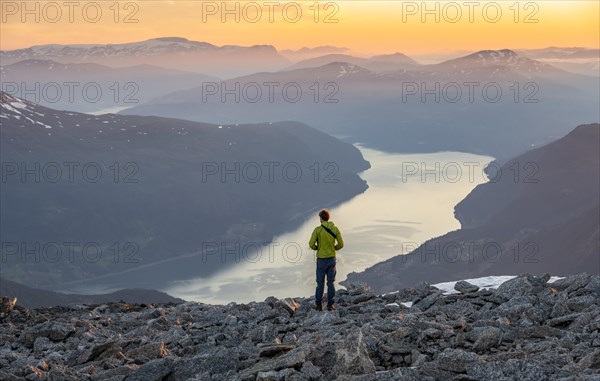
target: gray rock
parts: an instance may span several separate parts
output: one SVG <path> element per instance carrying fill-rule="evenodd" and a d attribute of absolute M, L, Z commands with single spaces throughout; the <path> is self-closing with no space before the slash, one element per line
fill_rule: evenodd
<path fill-rule="evenodd" d="M 309 361 L 305 361 L 307 362 L 304 362 L 300 370 L 303 375 L 310 381 L 318 381 L 322 379 L 323 375 L 320 369 L 314 365 Z"/>
<path fill-rule="evenodd" d="M 577 366 L 580 370 L 591 369 L 596 370 L 596 372 L 600 373 L 600 349 L 595 349 L 584 357 L 577 362 Z"/>
<path fill-rule="evenodd" d="M 120 352 L 121 348 L 114 341 L 110 341 L 99 345 L 95 345 L 83 352 L 76 360 L 76 364 L 82 364 L 104 358 L 108 358 L 113 356 Z"/>
<path fill-rule="evenodd" d="M 289 379 L 290 377 L 298 372 L 291 368 L 287 368 L 280 371 L 272 371 L 260 372 L 257 374 L 256 381 L 280 381 Z"/>
<path fill-rule="evenodd" d="M 519 276 L 503 283 L 496 289 L 495 295 L 499 296 L 507 300 L 517 296 L 523 296 L 528 295 L 532 293 L 534 287 L 530 280 L 530 276 Z"/>
<path fill-rule="evenodd" d="M 472 364 L 467 369 L 467 375 L 477 380 L 512 380 L 539 381 L 552 379 L 549 375 L 553 373 L 553 367 L 549 364 L 543 365 L 534 360 L 514 359 L 510 359 L 504 362 L 485 362 Z"/>
<path fill-rule="evenodd" d="M 596 300 L 600 298 L 600 275 L 594 275 L 589 280 L 586 286 L 583 288 L 585 292 L 589 293 L 594 296 L 595 296 Z"/>
<path fill-rule="evenodd" d="M 293 298 L 283 298 L 285 299 L 278 300 L 274 306 L 282 308 L 286 311 L 291 315 L 293 315 L 300 306 L 300 304 L 296 302 Z"/>
<path fill-rule="evenodd" d="M 580 273 L 582 274 L 571 275 L 564 278 L 556 281 L 550 284 L 550 286 L 555 288 L 561 291 L 565 291 L 568 293 L 586 287 L 590 280 L 590 276 L 585 273 Z"/>
<path fill-rule="evenodd" d="M 53 344 L 49 338 L 45 336 L 40 336 L 35 339 L 33 346 L 34 351 L 37 355 L 41 355 L 43 352 L 53 348 Z"/>
<path fill-rule="evenodd" d="M 129 375 L 125 378 L 125 381 L 162 381 L 173 371 L 174 367 L 174 362 L 172 358 L 162 358 L 164 359 L 155 360 L 141 366 L 133 373 Z"/>
<path fill-rule="evenodd" d="M 478 327 L 473 329 L 474 330 L 469 333 L 468 337 L 471 336 L 474 341 L 473 350 L 477 352 L 483 352 L 487 351 L 493 347 L 495 347 L 499 344 L 501 337 L 501 330 L 496 327 Z"/>
<path fill-rule="evenodd" d="M 375 298 L 377 297 L 373 292 L 369 291 L 365 291 L 352 297 L 349 301 L 353 304 L 357 304 L 362 303 Z"/>
<path fill-rule="evenodd" d="M 367 375 L 353 376 L 343 375 L 336 379 L 336 381 L 399 381 L 397 380 L 406 381 L 435 381 L 435 378 L 422 375 L 418 369 L 414 368 L 396 368 L 390 370 L 380 371 L 373 375 Z"/>
<path fill-rule="evenodd" d="M 336 350 L 336 362 L 334 367 L 334 371 L 337 375 L 348 374 L 366 374 L 375 373 L 375 367 L 369 356 L 364 340 L 363 333 L 359 328 L 354 328 L 349 334 L 341 347 Z"/>
<path fill-rule="evenodd" d="M 585 310 L 591 307 L 598 308 L 593 306 L 597 303 L 596 302 L 597 298 L 592 295 L 585 295 L 581 296 L 575 297 L 569 299 L 566 304 L 569 309 L 573 311 L 580 312 Z"/>
<path fill-rule="evenodd" d="M 260 372 L 267 372 L 275 369 L 275 371 L 287 368 L 292 368 L 301 366 L 306 359 L 308 352 L 307 348 L 300 347 L 290 351 L 283 355 L 278 357 L 261 361 L 257 363 L 249 369 L 243 371 L 237 376 L 241 379 L 245 379 L 251 376 L 256 375 Z"/>
<path fill-rule="evenodd" d="M 262 357 L 272 357 L 278 354 L 280 354 L 291 350 L 297 347 L 295 345 L 275 344 L 277 345 L 269 345 L 261 348 L 259 352 L 259 356 Z"/>
<path fill-rule="evenodd" d="M 479 287 L 470 283 L 466 281 L 459 281 L 455 284 L 454 289 L 462 293 L 473 293 L 478 291 Z"/>
<path fill-rule="evenodd" d="M 36 325 L 27 329 L 24 333 L 24 342 L 26 346 L 32 347 L 35 340 L 39 337 L 46 337 L 53 341 L 63 341 L 77 330 L 71 325 L 60 322 L 48 321 Z"/>
<path fill-rule="evenodd" d="M 442 294 L 440 291 L 437 291 L 433 293 L 418 301 L 412 305 L 412 308 L 415 308 L 423 312 L 428 310 L 432 305 L 436 303 Z"/>
<path fill-rule="evenodd" d="M 437 356 L 437 361 L 439 368 L 445 370 L 458 373 L 463 373 L 470 367 L 479 362 L 479 357 L 477 354 L 459 349 L 455 349 L 447 348 Z"/>
<path fill-rule="evenodd" d="M 345 284 L 346 289 L 350 295 L 357 295 L 361 293 L 366 292 L 370 290 L 370 287 L 365 283 L 352 283 L 348 284 Z"/>

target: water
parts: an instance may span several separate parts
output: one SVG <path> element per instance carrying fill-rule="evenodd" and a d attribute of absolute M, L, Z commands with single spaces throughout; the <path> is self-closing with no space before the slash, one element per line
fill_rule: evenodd
<path fill-rule="evenodd" d="M 494 158 L 484 156 L 454 152 L 446 152 L 430 154 L 390 154 L 358 146 L 373 168 L 360 174 L 370 187 L 366 192 L 332 209 L 332 220 L 341 230 L 346 246 L 337 255 L 337 281 L 344 280 L 349 272 L 361 271 L 379 262 L 400 254 L 405 254 L 426 240 L 460 228 L 458 221 L 453 216 L 453 207 L 476 186 L 486 181 L 482 168 Z M 200 278 L 172 283 L 165 291 L 180 298 L 210 303 L 247 302 L 255 300 L 262 300 L 271 295 L 278 297 L 313 295 L 315 285 L 315 265 L 314 252 L 308 248 L 308 240 L 313 229 L 319 225 L 318 216 L 313 216 L 295 231 L 276 237 L 271 245 L 261 250 L 261 256 L 248 254 L 254 262 L 246 261 L 206 278 Z"/>
<path fill-rule="evenodd" d="M 96 111 L 90 112 L 88 112 L 88 114 L 98 116 L 98 115 L 109 114 L 111 113 L 116 114 L 121 111 L 122 111 L 127 109 L 131 107 L 124 107 L 119 106 L 115 107 L 112 107 L 100 109 Z"/>

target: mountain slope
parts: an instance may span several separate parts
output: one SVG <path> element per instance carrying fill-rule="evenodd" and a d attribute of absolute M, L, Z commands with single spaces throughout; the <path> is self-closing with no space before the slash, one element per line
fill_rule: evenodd
<path fill-rule="evenodd" d="M 92 63 L 62 63 L 50 60 L 29 59 L 0 67 L 0 80 L 2 84 L 2 90 L 10 94 L 48 107 L 83 112 L 94 112 L 104 109 L 130 107 L 143 103 L 166 93 L 200 86 L 205 82 L 218 81 L 218 78 L 197 73 L 166 69 L 150 65 L 113 68 Z M 30 91 L 38 87 L 39 91 Z M 72 92 L 67 84 L 73 87 Z"/>
<path fill-rule="evenodd" d="M 94 278 L 114 274 L 113 288 L 159 288 L 156 282 L 203 276 L 238 263 L 242 252 L 222 258 L 217 253 L 208 257 L 201 255 L 207 244 L 228 244 L 227 248 L 253 243 L 263 245 L 275 235 L 296 227 L 304 216 L 317 208 L 342 202 L 366 190 L 367 185 L 356 173 L 369 168 L 358 149 L 303 124 L 291 122 L 220 126 L 173 119 L 108 114 L 99 116 L 53 110 L 1 93 L 0 154 L 5 171 L 1 195 L 0 228 L 5 258 L 0 275 L 8 279 L 26 282 L 28 286 L 59 285 L 75 280 L 86 281 L 91 291 L 98 292 Z M 62 254 L 55 262 L 55 254 L 41 250 L 49 243 L 56 243 Z M 35 248 L 36 242 L 41 245 L 37 256 L 21 256 L 27 249 Z M 67 244 L 78 243 L 71 255 Z M 99 260 L 92 249 L 99 249 Z M 85 256 L 85 244 L 91 251 Z"/>
<path fill-rule="evenodd" d="M 581 125 L 564 137 L 551 144 L 528 152 L 502 165 L 502 176 L 478 187 L 456 206 L 456 215 L 462 225 L 461 229 L 431 240 L 405 256 L 398 256 L 377 264 L 361 273 L 349 274 L 347 282 L 364 281 L 379 291 L 389 291 L 420 281 L 435 283 L 453 278 L 458 279 L 529 272 L 547 272 L 561 276 L 585 271 L 595 274 L 600 274 L 600 185 L 597 178 L 600 168 L 600 124 Z M 516 168 L 520 168 L 519 178 L 514 178 Z"/>
<path fill-rule="evenodd" d="M 76 304 L 100 304 L 121 301 L 127 303 L 145 304 L 156 303 L 183 303 L 184 301 L 159 291 L 142 289 L 127 289 L 121 290 L 108 294 L 86 295 L 74 294 L 66 294 L 28 287 L 18 283 L 3 279 L 0 279 L 0 295 L 11 298 L 17 298 L 18 304 L 24 307 L 32 308 L 73 305 Z"/>
<path fill-rule="evenodd" d="M 346 54 L 329 54 L 311 58 L 300 61 L 293 65 L 288 70 L 316 67 L 322 66 L 336 62 L 342 62 L 361 66 L 370 70 L 379 72 L 392 71 L 406 69 L 413 69 L 419 65 L 416 61 L 401 53 L 394 53 L 396 54 L 374 56 L 370 58 L 362 58 L 353 56 Z"/>

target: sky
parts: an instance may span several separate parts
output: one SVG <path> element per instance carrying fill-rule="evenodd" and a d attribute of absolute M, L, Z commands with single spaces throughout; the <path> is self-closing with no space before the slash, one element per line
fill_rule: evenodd
<path fill-rule="evenodd" d="M 337 1 L 208 1 L 171 0 L 123 1 L 104 0 L 64 2 L 1 0 L 0 49 L 7 50 L 52 43 L 69 44 L 90 44 L 121 43 L 144 40 L 157 37 L 176 36 L 219 45 L 241 45 L 270 44 L 280 49 L 294 49 L 327 45 L 346 47 L 352 52 L 379 54 L 398 52 L 410 54 L 508 48 L 512 49 L 539 48 L 550 46 L 578 46 L 598 48 L 600 44 L 600 1 L 514 1 L 510 0 L 490 1 L 363 1 L 359 0 Z"/>

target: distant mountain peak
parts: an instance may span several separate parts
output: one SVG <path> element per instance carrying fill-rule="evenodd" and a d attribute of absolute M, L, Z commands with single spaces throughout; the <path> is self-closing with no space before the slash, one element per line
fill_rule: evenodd
<path fill-rule="evenodd" d="M 518 57 L 519 55 L 514 51 L 510 49 L 503 49 L 499 50 L 484 50 L 478 51 L 467 56 L 464 58 L 479 58 L 484 57 L 501 58 Z"/>
<path fill-rule="evenodd" d="M 547 75 L 562 74 L 561 70 L 555 67 L 533 59 L 522 56 L 510 49 L 502 49 L 500 50 L 483 50 L 475 52 L 465 56 L 443 62 L 438 66 L 445 67 L 451 67 L 455 69 L 486 68 L 485 67 L 495 69 L 499 67 L 505 67 L 525 76 L 538 75 Z"/>
<path fill-rule="evenodd" d="M 370 72 L 370 71 L 358 65 L 352 63 L 341 61 L 335 61 L 337 62 L 332 62 L 328 64 L 321 66 L 321 68 L 337 70 L 339 71 L 338 77 L 345 76 L 343 75 L 362 73 L 366 73 Z"/>
<path fill-rule="evenodd" d="M 350 50 L 348 49 L 350 48 L 343 47 L 339 47 L 328 45 L 322 45 L 324 46 L 310 47 L 303 47 L 297 50 L 287 49 L 283 50 L 283 52 L 295 53 L 318 52 L 332 53 L 333 52 L 342 52 Z"/>
<path fill-rule="evenodd" d="M 183 37 L 157 37 L 159 38 L 154 38 L 149 40 L 154 40 L 168 42 L 193 42 Z"/>

